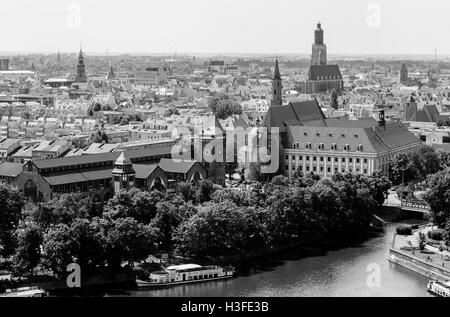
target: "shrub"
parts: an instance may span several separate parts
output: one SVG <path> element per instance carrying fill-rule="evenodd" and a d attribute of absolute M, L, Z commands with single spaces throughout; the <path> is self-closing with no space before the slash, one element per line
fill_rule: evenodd
<path fill-rule="evenodd" d="M 410 226 L 406 225 L 401 225 L 396 228 L 396 230 L 397 234 L 407 236 L 405 235 L 410 235 L 412 234 L 412 230 Z"/>
<path fill-rule="evenodd" d="M 428 238 L 433 239 L 431 240 L 441 241 L 443 240 L 443 236 L 444 232 L 442 229 L 435 229 L 428 231 Z"/>

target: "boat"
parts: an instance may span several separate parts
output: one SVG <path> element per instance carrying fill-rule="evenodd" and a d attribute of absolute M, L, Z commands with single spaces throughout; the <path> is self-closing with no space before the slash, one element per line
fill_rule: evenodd
<path fill-rule="evenodd" d="M 427 286 L 427 290 L 431 293 L 438 296 L 443 297 L 450 297 L 450 281 L 446 281 L 430 280 Z"/>
<path fill-rule="evenodd" d="M 226 267 L 214 266 L 215 265 L 203 266 L 195 264 L 184 264 L 180 265 L 176 265 L 170 266 L 160 271 L 151 272 L 148 280 L 143 280 L 137 279 L 136 282 L 139 287 L 163 287 L 209 281 L 228 279 L 234 277 L 235 268 L 230 266 Z"/>
<path fill-rule="evenodd" d="M 5 293 L 1 294 L 0 293 L 0 297 L 43 297 L 48 296 L 48 293 L 45 291 L 36 286 L 31 286 L 29 287 L 23 287 L 15 289 L 7 289 Z"/>

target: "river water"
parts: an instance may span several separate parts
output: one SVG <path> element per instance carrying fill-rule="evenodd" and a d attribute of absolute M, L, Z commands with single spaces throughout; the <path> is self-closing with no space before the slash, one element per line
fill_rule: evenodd
<path fill-rule="evenodd" d="M 389 246 L 391 242 L 397 225 L 391 224 L 386 227 L 384 233 L 374 234 L 360 242 L 349 246 L 325 244 L 316 245 L 311 248 L 300 248 L 282 252 L 247 263 L 237 268 L 237 277 L 231 280 L 201 283 L 156 290 L 117 290 L 102 295 L 111 296 L 181 297 L 203 297 L 214 296 L 218 297 L 239 296 L 281 296 L 292 297 L 323 296 L 376 297 L 385 296 L 394 297 L 403 296 L 414 297 L 431 296 L 426 292 L 427 278 L 401 267 L 392 264 L 387 261 Z"/>

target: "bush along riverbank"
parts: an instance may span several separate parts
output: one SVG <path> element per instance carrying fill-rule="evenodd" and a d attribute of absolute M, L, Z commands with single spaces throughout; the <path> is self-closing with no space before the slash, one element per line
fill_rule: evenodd
<path fill-rule="evenodd" d="M 274 177 L 271 181 L 248 183 L 246 188 L 221 188 L 204 179 L 197 184 L 179 183 L 176 193 L 146 192 L 134 189 L 117 193 L 102 207 L 92 197 L 69 194 L 35 205 L 23 203 L 15 189 L 2 184 L 5 192 L 11 194 L 11 199 L 16 199 L 19 212 L 13 219 L 18 220 L 2 241 L 8 240 L 10 248 L 1 255 L 12 258 L 11 268 L 16 275 L 26 275 L 37 266 L 52 271 L 56 276 L 65 277 L 68 264 L 77 263 L 86 272 L 104 269 L 116 270 L 125 265 L 133 267 L 155 253 L 169 253 L 192 259 L 202 259 L 229 263 L 273 252 L 285 247 L 307 244 L 319 239 L 354 239 L 367 232 L 376 210 L 382 205 L 390 183 L 385 177 L 380 175 L 369 176 L 350 174 L 335 174 L 331 179 L 322 179 L 314 175 L 296 175 L 290 182 L 283 176 Z"/>

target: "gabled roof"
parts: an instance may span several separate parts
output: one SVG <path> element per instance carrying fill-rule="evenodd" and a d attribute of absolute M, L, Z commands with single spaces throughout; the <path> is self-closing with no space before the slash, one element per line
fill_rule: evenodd
<path fill-rule="evenodd" d="M 149 165 L 137 164 L 133 164 L 133 168 L 135 172 L 135 177 L 138 179 L 148 179 L 153 172 L 157 169 L 160 168 L 159 166 L 155 164 Z"/>
<path fill-rule="evenodd" d="M 341 73 L 338 65 L 311 65 L 309 69 L 308 76 L 309 80 L 313 81 L 320 80 L 333 80 L 342 79 L 342 75 Z"/>
<path fill-rule="evenodd" d="M 184 174 L 188 173 L 191 168 L 196 164 L 199 164 L 198 161 L 190 160 L 182 160 L 164 159 L 164 158 L 160 160 L 159 166 L 164 172 L 175 173 L 180 173 Z"/>
<path fill-rule="evenodd" d="M 316 99 L 311 101 L 301 101 L 303 102 L 294 101 L 285 106 L 278 106 L 270 107 L 267 112 L 263 122 L 263 126 L 268 127 L 279 127 L 282 131 L 286 125 L 306 125 L 308 121 L 324 122 L 325 117 Z"/>

